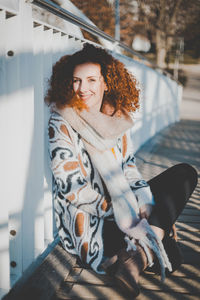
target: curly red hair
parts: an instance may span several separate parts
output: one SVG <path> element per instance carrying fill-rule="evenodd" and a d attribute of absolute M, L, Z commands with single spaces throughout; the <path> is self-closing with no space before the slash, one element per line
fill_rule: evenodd
<path fill-rule="evenodd" d="M 49 105 L 53 103 L 59 108 L 61 109 L 68 105 L 75 107 L 80 110 L 86 108 L 86 106 L 80 98 L 76 96 L 73 90 L 73 73 L 76 66 L 89 62 L 100 65 L 101 69 L 101 73 L 103 76 L 108 89 L 104 94 L 103 103 L 107 103 L 117 111 L 121 111 L 125 110 L 129 112 L 134 111 L 139 107 L 139 91 L 136 80 L 132 74 L 128 72 L 123 63 L 116 59 L 105 50 L 88 43 L 84 43 L 83 49 L 71 55 L 63 56 L 53 67 L 53 71 L 49 83 L 49 88 L 45 100 Z"/>

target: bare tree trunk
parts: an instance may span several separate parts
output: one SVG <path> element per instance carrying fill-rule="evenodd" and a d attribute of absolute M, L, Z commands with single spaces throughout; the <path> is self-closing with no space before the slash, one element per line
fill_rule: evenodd
<path fill-rule="evenodd" d="M 164 32 L 158 29 L 156 31 L 156 61 L 157 65 L 161 68 L 165 68 L 166 66 L 166 65 L 165 61 L 167 52 L 166 45 L 166 36 Z"/>

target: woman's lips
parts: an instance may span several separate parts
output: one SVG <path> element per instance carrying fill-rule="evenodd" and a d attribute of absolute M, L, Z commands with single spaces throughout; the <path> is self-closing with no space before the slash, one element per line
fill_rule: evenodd
<path fill-rule="evenodd" d="M 80 98 L 85 101 L 89 99 L 91 96 L 92 95 L 79 95 Z"/>

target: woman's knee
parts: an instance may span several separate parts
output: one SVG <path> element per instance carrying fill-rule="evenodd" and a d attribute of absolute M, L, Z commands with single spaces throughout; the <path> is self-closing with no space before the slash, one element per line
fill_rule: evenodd
<path fill-rule="evenodd" d="M 197 172 L 194 167 L 193 167 L 190 165 L 186 163 L 181 163 L 174 166 L 175 167 L 176 167 L 184 173 L 182 174 L 186 174 L 188 178 L 190 178 L 196 187 L 197 184 L 198 176 Z"/>
<path fill-rule="evenodd" d="M 184 175 L 184 177 L 188 179 L 194 188 L 196 187 L 198 179 L 198 174 L 195 168 L 189 164 L 187 163 L 181 163 L 174 166 L 174 168 L 176 168 L 180 173 Z"/>
<path fill-rule="evenodd" d="M 192 193 L 195 188 L 197 184 L 197 180 L 198 176 L 196 170 L 190 165 L 186 163 L 179 163 L 169 168 L 160 174 L 148 181 L 148 183 L 154 196 L 158 194 L 162 194 L 170 190 L 175 189 L 175 190 L 185 186 L 189 186 L 190 194 Z"/>

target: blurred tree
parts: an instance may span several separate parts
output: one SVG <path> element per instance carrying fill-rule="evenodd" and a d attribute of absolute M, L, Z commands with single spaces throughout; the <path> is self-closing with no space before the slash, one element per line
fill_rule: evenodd
<path fill-rule="evenodd" d="M 85 1 L 79 0 L 72 0 L 73 3 L 98 27 L 105 32 L 110 35 L 114 37 L 115 29 L 115 0 L 89 0 Z M 141 24 L 141 22 L 135 20 L 137 5 L 135 5 L 135 1 L 127 0 L 120 0 L 120 35 L 121 41 L 130 47 L 132 46 L 133 37 L 137 32 L 138 27 L 138 23 Z M 88 33 L 84 32 L 84 36 L 87 38 L 90 37 Z M 91 39 L 94 40 L 94 37 Z"/>
<path fill-rule="evenodd" d="M 200 6 L 200 2 L 197 0 L 188 1 L 186 0 L 138 0 L 138 10 L 139 20 L 143 20 L 145 28 L 151 35 L 154 40 L 155 44 L 156 52 L 156 62 L 159 67 L 164 68 L 167 55 L 176 41 L 180 40 L 179 37 L 184 37 L 186 34 L 188 26 L 193 23 L 197 22 L 199 16 Z"/>
<path fill-rule="evenodd" d="M 186 27 L 184 35 L 185 45 L 185 49 L 186 55 L 188 54 L 194 58 L 195 59 L 199 59 L 200 57 L 200 10 L 199 8 L 197 12 L 198 16 L 198 17 L 191 20 L 191 23 Z"/>
<path fill-rule="evenodd" d="M 110 6 L 107 0 L 100 0 L 102 1 L 96 0 L 90 0 L 86 1 L 80 0 L 72 0 L 73 3 L 100 29 L 112 36 L 114 36 L 115 28 L 115 20 L 114 11 L 111 5 Z M 87 38 L 97 41 L 95 37 L 84 31 L 84 35 L 86 39 Z"/>

